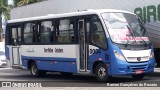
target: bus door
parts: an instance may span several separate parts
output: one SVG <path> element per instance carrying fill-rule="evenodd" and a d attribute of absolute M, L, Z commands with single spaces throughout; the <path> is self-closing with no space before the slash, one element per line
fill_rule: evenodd
<path fill-rule="evenodd" d="M 15 67 L 18 66 L 22 65 L 20 51 L 21 36 L 21 27 L 19 26 L 12 26 L 10 29 L 11 35 L 10 39 L 11 37 L 10 41 L 11 39 L 10 43 L 11 41 L 10 55 L 11 62 L 10 60 L 11 63 L 11 67 L 12 65 L 14 67 L 15 65 Z"/>
<path fill-rule="evenodd" d="M 88 65 L 89 63 L 88 64 L 89 58 L 89 31 L 90 25 L 89 20 L 84 19 L 80 19 L 79 21 L 78 19 L 78 32 L 79 46 L 79 63 L 78 67 L 80 72 L 85 72 L 89 71 Z"/>

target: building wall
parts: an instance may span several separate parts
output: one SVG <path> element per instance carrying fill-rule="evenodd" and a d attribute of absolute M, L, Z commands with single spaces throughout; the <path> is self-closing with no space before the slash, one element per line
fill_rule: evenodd
<path fill-rule="evenodd" d="M 160 2 L 159 0 L 49 0 L 45 1 L 33 4 L 20 7 L 12 9 L 10 13 L 11 15 L 11 19 L 23 18 L 28 17 L 39 16 L 49 14 L 56 14 L 61 13 L 74 12 L 80 10 L 78 11 L 89 9 L 120 9 L 129 11 L 133 12 L 136 7 L 141 7 L 145 5 L 149 5 L 153 4 L 154 5 L 158 5 Z"/>
<path fill-rule="evenodd" d="M 146 8 L 150 8 L 150 6 L 154 5 L 156 10 L 155 12 L 156 14 L 156 19 L 155 21 L 153 15 L 151 15 L 148 17 L 152 20 L 151 21 L 146 23 L 147 31 L 148 31 L 155 48 L 160 48 L 160 39 L 159 41 L 160 35 L 160 19 L 158 21 L 158 19 L 160 16 L 160 14 L 158 14 L 160 11 L 160 0 L 49 0 L 45 1 L 33 4 L 20 7 L 16 8 L 15 8 L 10 11 L 11 19 L 25 18 L 29 17 L 40 16 L 50 14 L 54 14 L 63 13 L 80 11 L 88 9 L 117 9 L 126 10 L 132 12 L 137 8 L 141 8 L 144 16 L 144 14 L 148 15 L 146 12 L 144 13 L 145 10 L 142 9 Z M 152 12 L 152 10 L 150 10 L 146 9 L 147 12 Z"/>

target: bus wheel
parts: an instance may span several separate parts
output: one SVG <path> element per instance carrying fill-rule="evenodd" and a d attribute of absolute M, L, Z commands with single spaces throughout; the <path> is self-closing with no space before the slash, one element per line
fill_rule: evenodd
<path fill-rule="evenodd" d="M 144 74 L 138 74 L 136 75 L 132 75 L 133 79 L 138 80 L 144 79 L 142 78 L 146 75 Z"/>
<path fill-rule="evenodd" d="M 30 70 L 32 76 L 37 77 L 44 77 L 46 75 L 46 71 L 38 70 L 37 66 L 35 62 L 34 61 L 31 65 Z"/>
<path fill-rule="evenodd" d="M 108 75 L 107 71 L 108 73 L 106 65 L 102 63 L 99 63 L 96 67 L 95 71 L 96 77 L 97 80 L 100 81 L 107 81 L 108 79 Z"/>
<path fill-rule="evenodd" d="M 61 75 L 66 76 L 70 76 L 74 73 L 65 72 L 61 72 L 60 71 Z"/>

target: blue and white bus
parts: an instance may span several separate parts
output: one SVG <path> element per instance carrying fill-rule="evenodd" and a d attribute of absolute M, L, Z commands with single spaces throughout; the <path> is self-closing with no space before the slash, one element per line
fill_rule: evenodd
<path fill-rule="evenodd" d="M 99 10 L 88 10 L 79 12 L 75 12 L 69 13 L 52 15 L 52 14 L 44 16 L 35 17 L 12 20 L 8 21 L 5 40 L 6 44 L 6 56 L 10 63 L 11 67 L 21 67 L 26 68 L 30 70 L 32 76 L 38 77 L 45 76 L 47 71 L 54 71 L 59 72 L 66 75 L 69 74 L 73 74 L 77 73 L 82 74 L 91 74 L 95 75 L 98 81 L 106 81 L 109 77 L 119 75 L 131 75 L 135 79 L 142 79 L 146 73 L 150 73 L 154 71 L 154 65 L 155 61 L 154 59 L 153 48 L 144 25 L 141 21 L 138 16 L 132 13 L 126 11 L 109 9 L 103 9 Z"/>

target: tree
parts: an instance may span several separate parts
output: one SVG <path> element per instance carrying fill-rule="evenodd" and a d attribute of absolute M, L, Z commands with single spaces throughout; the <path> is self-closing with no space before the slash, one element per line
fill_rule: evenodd
<path fill-rule="evenodd" d="M 1 35 L 2 31 L 1 33 L 2 29 L 2 16 L 1 18 L 2 14 L 3 14 L 6 20 L 7 19 L 9 18 L 9 11 L 8 4 L 8 0 L 0 0 L 0 42 L 2 39 Z"/>
<path fill-rule="evenodd" d="M 13 0 L 14 7 L 17 7 L 17 4 L 21 1 L 23 0 Z"/>
<path fill-rule="evenodd" d="M 0 42 L 2 39 L 1 35 L 2 31 L 1 33 L 2 29 L 2 21 L 1 23 L 2 19 L 1 15 L 3 14 L 3 15 L 6 21 L 7 20 L 8 20 L 10 16 L 9 14 L 10 8 L 10 6 L 8 4 L 8 0 L 0 0 Z M 13 0 L 14 4 L 14 8 L 15 7 L 21 6 L 34 3 L 42 1 L 45 1 L 43 0 Z"/>
<path fill-rule="evenodd" d="M 20 6 L 26 5 L 39 2 L 43 1 L 45 0 L 13 0 L 14 4 L 15 7 Z"/>

